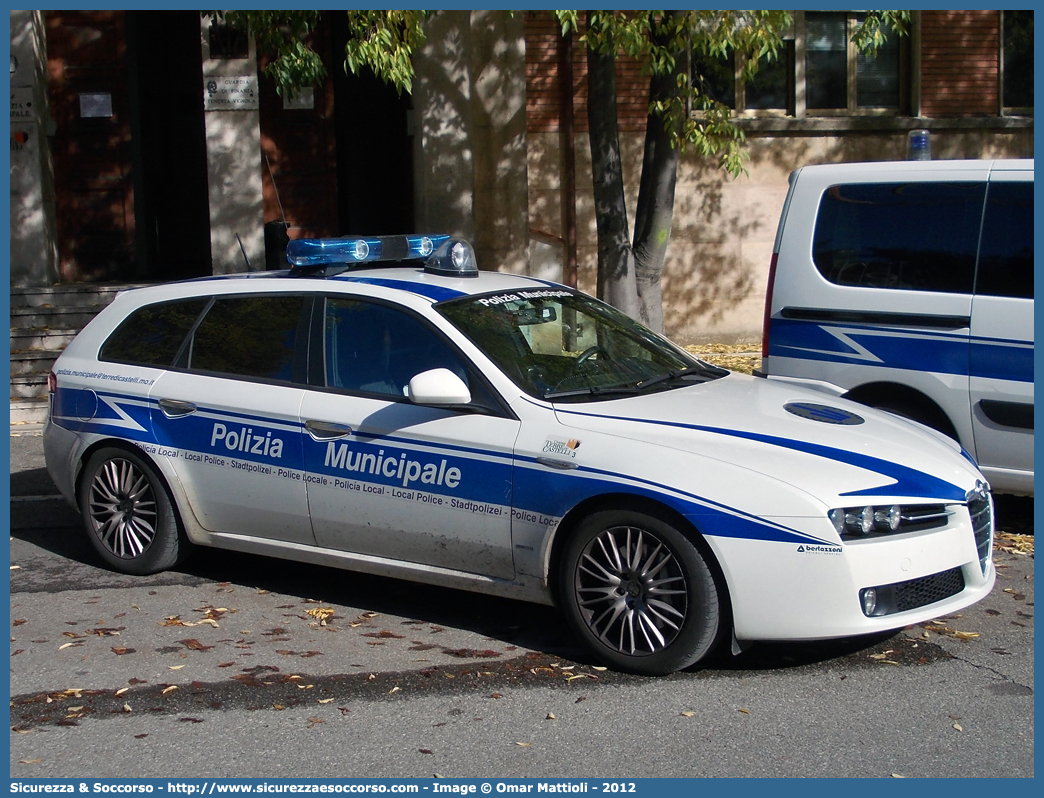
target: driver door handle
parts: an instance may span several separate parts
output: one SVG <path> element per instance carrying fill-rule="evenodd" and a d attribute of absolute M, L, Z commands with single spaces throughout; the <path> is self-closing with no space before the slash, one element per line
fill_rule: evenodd
<path fill-rule="evenodd" d="M 305 421 L 305 427 L 309 434 L 317 441 L 325 441 L 334 440 L 350 436 L 353 432 L 350 426 L 335 423 L 312 420 Z"/>
<path fill-rule="evenodd" d="M 195 404 L 191 402 L 169 399 L 160 399 L 158 402 L 159 407 L 166 417 L 172 419 L 184 417 L 190 415 L 195 412 L 197 408 Z"/>

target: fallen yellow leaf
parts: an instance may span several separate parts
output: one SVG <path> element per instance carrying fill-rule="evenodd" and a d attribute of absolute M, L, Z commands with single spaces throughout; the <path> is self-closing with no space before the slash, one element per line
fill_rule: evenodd
<path fill-rule="evenodd" d="M 161 691 L 161 694 L 167 694 L 179 688 L 175 685 L 171 685 Z"/>
<path fill-rule="evenodd" d="M 516 742 L 515 744 L 520 747 L 531 747 L 532 743 L 530 742 Z"/>
<path fill-rule="evenodd" d="M 964 732 L 962 726 L 958 723 L 954 723 L 953 726 L 954 729 L 960 732 Z"/>
<path fill-rule="evenodd" d="M 120 689 L 115 692 L 115 696 L 120 696 L 127 692 L 130 689 L 126 687 Z"/>
<path fill-rule="evenodd" d="M 168 669 L 173 670 L 179 670 L 185 667 L 185 665 L 177 665 L 175 666 L 168 666 Z"/>
<path fill-rule="evenodd" d="M 738 712 L 749 715 L 750 714 L 751 714 L 749 710 L 745 708 L 740 708 L 739 707 Z"/>
<path fill-rule="evenodd" d="M 684 717 L 693 717 L 695 716 L 695 712 L 691 711 L 684 711 L 679 714 Z"/>
<path fill-rule="evenodd" d="M 331 702 L 334 701 L 334 698 L 328 698 L 326 699 L 322 699 L 318 700 L 319 705 L 320 704 L 326 704 Z"/>

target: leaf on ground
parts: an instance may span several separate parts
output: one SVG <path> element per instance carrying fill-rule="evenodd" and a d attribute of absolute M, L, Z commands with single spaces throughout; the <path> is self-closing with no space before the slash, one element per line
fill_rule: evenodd
<path fill-rule="evenodd" d="M 531 747 L 533 743 L 529 742 L 516 742 L 515 745 L 521 747 Z"/>
<path fill-rule="evenodd" d="M 738 712 L 749 715 L 751 714 L 749 710 L 745 708 L 740 708 L 739 707 Z"/>
<path fill-rule="evenodd" d="M 161 694 L 165 695 L 179 688 L 175 685 L 170 685 L 161 691 Z"/>
<path fill-rule="evenodd" d="M 184 640 L 177 641 L 181 643 L 187 648 L 194 651 L 206 651 L 215 647 L 211 645 L 205 645 L 196 639 L 184 639 Z"/>
<path fill-rule="evenodd" d="M 18 626 L 27 623 L 27 619 L 15 619 L 12 623 L 13 626 Z"/>
<path fill-rule="evenodd" d="M 132 709 L 129 703 L 124 703 L 123 707 L 122 708 L 123 712 L 128 713 L 132 712 Z"/>
<path fill-rule="evenodd" d="M 963 732 L 963 727 L 958 723 L 953 723 L 953 728 L 959 732 Z"/>
<path fill-rule="evenodd" d="M 692 711 L 684 711 L 679 714 L 684 717 L 694 717 L 696 713 Z"/>
<path fill-rule="evenodd" d="M 35 759 L 27 759 L 19 760 L 19 764 L 39 764 L 44 760 L 41 758 L 37 758 Z M 17 566 L 12 567 L 17 569 Z"/>
<path fill-rule="evenodd" d="M 133 653 L 135 653 L 135 649 L 126 647 L 112 647 L 111 649 L 114 654 L 119 655 L 123 655 Z"/>
<path fill-rule="evenodd" d="M 549 712 L 544 719 L 549 720 L 556 720 L 556 716 L 552 713 Z"/>
<path fill-rule="evenodd" d="M 122 688 L 121 688 L 114 693 L 115 696 L 120 696 L 127 692 L 130 689 L 126 687 Z"/>

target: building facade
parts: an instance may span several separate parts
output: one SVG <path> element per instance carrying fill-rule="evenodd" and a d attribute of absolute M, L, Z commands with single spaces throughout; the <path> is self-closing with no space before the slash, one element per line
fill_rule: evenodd
<path fill-rule="evenodd" d="M 427 45 L 416 56 L 413 96 L 403 96 L 371 77 L 345 75 L 343 64 L 347 27 L 342 15 L 327 11 L 311 43 L 327 64 L 329 79 L 290 98 L 277 96 L 249 37 L 239 37 L 191 11 L 12 11 L 12 287 L 107 281 L 160 281 L 278 266 L 286 237 L 439 230 L 474 239 L 482 266 L 567 281 L 594 291 L 596 251 L 585 103 L 585 53 L 574 37 L 567 49 L 551 12 L 450 11 L 434 13 L 427 22 Z M 736 63 L 709 65 L 698 76 L 734 108 L 750 147 L 746 174 L 732 180 L 713 163 L 686 153 L 679 171 L 675 221 L 663 279 L 666 332 L 681 341 L 757 339 L 772 242 L 790 171 L 805 163 L 906 158 L 908 131 L 928 129 L 933 158 L 1032 157 L 1032 12 L 917 11 L 909 37 L 893 37 L 875 59 L 865 59 L 851 46 L 855 12 L 797 12 L 781 58 L 749 85 L 736 80 Z M 618 78 L 624 169 L 632 218 L 647 118 L 648 83 L 636 62 L 619 59 Z"/>

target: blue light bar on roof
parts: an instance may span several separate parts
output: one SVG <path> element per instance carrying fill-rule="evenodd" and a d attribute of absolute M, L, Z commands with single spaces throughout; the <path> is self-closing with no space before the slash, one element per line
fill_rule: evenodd
<path fill-rule="evenodd" d="M 396 261 L 428 258 L 449 236 L 445 234 L 427 235 L 406 235 L 375 237 L 351 237 L 320 239 L 303 239 L 291 240 L 287 247 L 287 259 L 293 269 L 383 261 Z"/>

